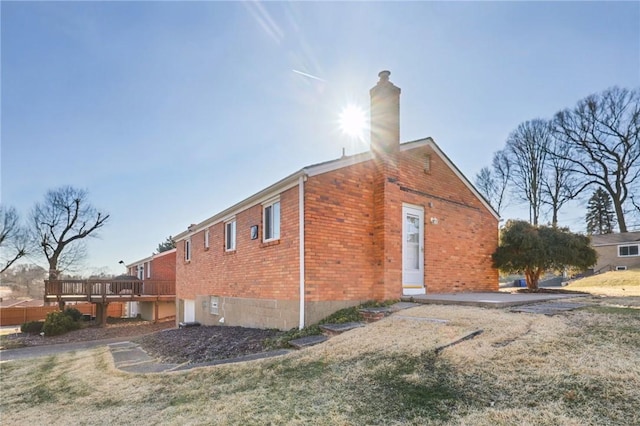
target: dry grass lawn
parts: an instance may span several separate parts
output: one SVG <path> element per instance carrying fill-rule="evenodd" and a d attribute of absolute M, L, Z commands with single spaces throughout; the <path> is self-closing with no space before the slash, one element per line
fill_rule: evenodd
<path fill-rule="evenodd" d="M 613 308 L 605 312 L 582 310 L 552 317 L 470 307 L 428 305 L 409 309 L 389 318 L 333 338 L 324 344 L 277 358 L 164 374 L 131 375 L 115 369 L 109 351 L 105 348 L 31 360 L 2 363 L 2 396 L 0 406 L 2 423 L 14 425 L 55 424 L 159 424 L 180 425 L 347 424 L 566 425 L 640 424 L 640 310 Z M 436 353 L 434 349 L 482 328 L 481 335 Z M 445 324 L 433 322 L 433 318 L 450 320 Z"/>
<path fill-rule="evenodd" d="M 626 271 L 612 271 L 588 277 L 574 281 L 565 288 L 571 290 L 583 291 L 596 294 L 611 296 L 640 296 L 640 270 L 628 270 Z"/>

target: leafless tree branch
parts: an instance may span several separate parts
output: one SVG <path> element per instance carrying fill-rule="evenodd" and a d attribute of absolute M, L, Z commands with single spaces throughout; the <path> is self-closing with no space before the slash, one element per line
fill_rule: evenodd
<path fill-rule="evenodd" d="M 86 256 L 86 246 L 80 242 L 84 238 L 97 235 L 96 231 L 106 224 L 110 215 L 99 211 L 89 203 L 87 191 L 67 186 L 47 192 L 43 203 L 36 203 L 31 215 L 33 231 L 33 237 L 41 248 L 49 266 L 49 279 L 56 279 L 62 267 L 68 269 Z"/>

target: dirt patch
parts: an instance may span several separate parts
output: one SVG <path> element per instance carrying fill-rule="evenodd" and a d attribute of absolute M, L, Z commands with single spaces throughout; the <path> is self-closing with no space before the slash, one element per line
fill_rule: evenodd
<path fill-rule="evenodd" d="M 269 349 L 266 344 L 266 340 L 278 336 L 281 332 L 274 330 L 266 330 L 227 326 L 203 326 L 180 329 L 172 329 L 134 339 L 149 355 L 165 363 L 202 363 L 231 358 L 263 352 Z"/>

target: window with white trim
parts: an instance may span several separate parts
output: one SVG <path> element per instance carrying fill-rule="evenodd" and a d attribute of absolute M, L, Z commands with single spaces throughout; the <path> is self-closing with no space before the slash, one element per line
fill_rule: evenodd
<path fill-rule="evenodd" d="M 618 246 L 619 253 L 619 257 L 639 256 L 639 249 L 640 245 L 623 245 L 625 246 L 620 245 L 622 246 Z"/>
<path fill-rule="evenodd" d="M 218 315 L 219 313 L 219 298 L 216 296 L 211 296 L 210 299 L 210 314 L 213 315 Z"/>
<path fill-rule="evenodd" d="M 204 248 L 207 249 L 208 249 L 210 245 L 210 241 L 209 239 L 210 237 L 210 233 L 208 227 L 204 232 Z"/>
<path fill-rule="evenodd" d="M 236 222 L 237 221 L 233 220 L 225 223 L 225 251 L 232 251 L 236 249 Z"/>
<path fill-rule="evenodd" d="M 140 264 L 139 266 L 138 264 L 137 276 L 140 280 L 144 279 L 144 264 Z"/>
<path fill-rule="evenodd" d="M 190 239 L 186 239 L 184 243 L 184 257 L 185 261 L 190 261 L 191 259 L 191 241 Z"/>
<path fill-rule="evenodd" d="M 264 204 L 263 207 L 264 212 L 263 217 L 263 241 L 268 242 L 266 241 L 276 240 L 280 238 L 280 204 L 279 200 L 268 204 Z"/>
<path fill-rule="evenodd" d="M 151 278 L 151 262 L 149 261 L 146 266 L 146 274 L 147 278 Z"/>

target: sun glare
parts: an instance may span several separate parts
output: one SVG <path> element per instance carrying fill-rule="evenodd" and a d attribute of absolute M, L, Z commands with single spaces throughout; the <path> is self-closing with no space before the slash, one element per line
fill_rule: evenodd
<path fill-rule="evenodd" d="M 365 112 L 359 107 L 355 105 L 349 105 L 343 109 L 339 117 L 339 125 L 342 132 L 349 136 L 354 138 L 363 139 L 367 123 Z"/>

